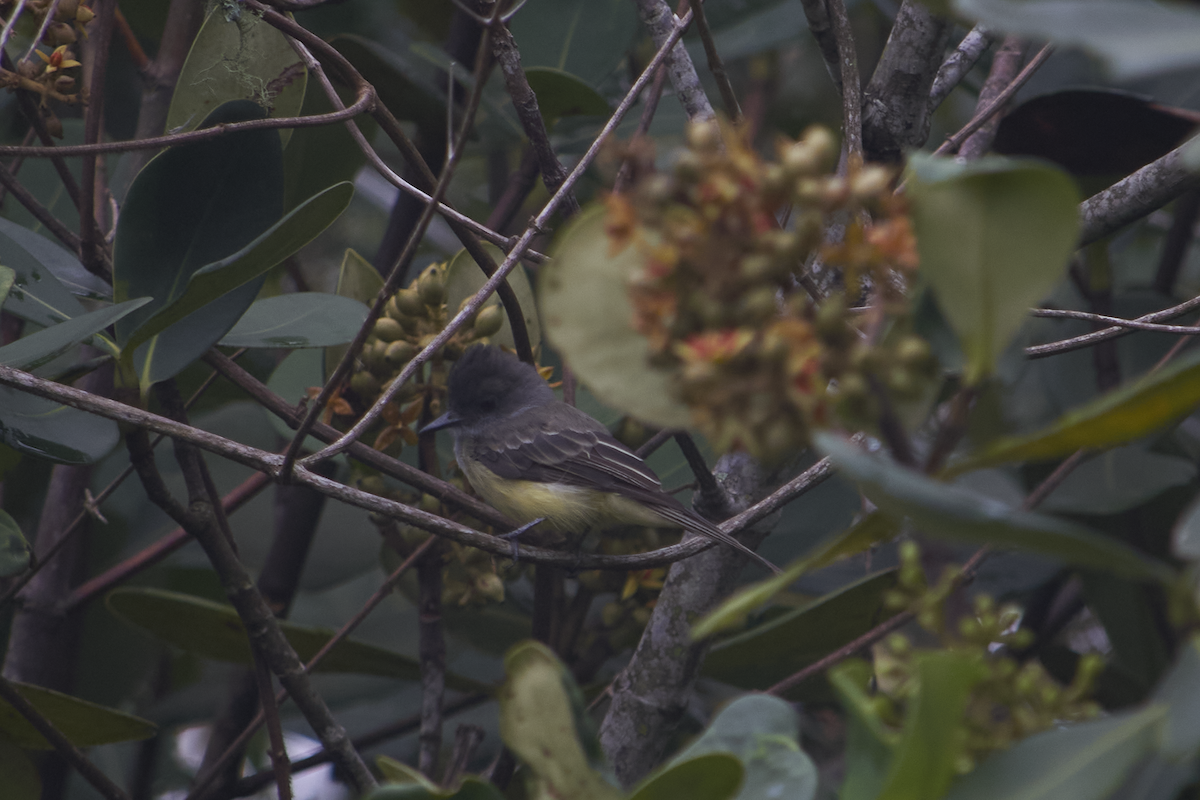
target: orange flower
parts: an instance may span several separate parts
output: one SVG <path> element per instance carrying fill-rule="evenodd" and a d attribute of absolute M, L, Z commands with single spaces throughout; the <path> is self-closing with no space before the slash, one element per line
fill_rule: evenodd
<path fill-rule="evenodd" d="M 911 271 L 917 268 L 919 261 L 916 245 L 916 240 L 908 217 L 900 215 L 867 229 L 865 237 L 867 242 L 878 250 L 889 263 L 902 270 Z"/>
<path fill-rule="evenodd" d="M 753 339 L 754 335 L 751 330 L 740 328 L 729 328 L 721 330 L 701 332 L 690 336 L 675 345 L 674 352 L 686 363 L 704 362 L 714 364 L 725 363 L 740 353 Z"/>

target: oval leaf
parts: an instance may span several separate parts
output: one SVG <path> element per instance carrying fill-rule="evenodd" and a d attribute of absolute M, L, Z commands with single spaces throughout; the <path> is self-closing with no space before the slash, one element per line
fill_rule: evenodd
<path fill-rule="evenodd" d="M 713 752 L 676 762 L 644 781 L 630 796 L 630 800 L 674 800 L 681 797 L 690 800 L 724 800 L 737 797 L 771 797 L 776 795 L 760 794 L 739 795 L 739 788 L 743 781 L 743 768 L 739 759 L 726 752 Z M 811 795 L 777 795 L 806 800 Z"/>
<path fill-rule="evenodd" d="M 1079 237 L 1078 192 L 1072 179 L 1060 170 L 1039 163 L 989 156 L 969 164 L 918 154 L 910 159 L 907 184 L 923 277 L 933 286 L 943 315 L 958 335 L 967 361 L 965 380 L 973 385 L 994 372 L 997 359 L 1028 314 L 1029 308 L 1048 294 L 1062 276 Z"/>
<path fill-rule="evenodd" d="M 43 329 L 0 348 L 0 363 L 22 370 L 29 371 L 49 362 L 73 346 L 88 339 L 97 333 L 138 308 L 150 302 L 152 298 L 142 297 L 90 312 Z M 114 348 L 112 343 L 104 337 L 97 337 L 106 349 Z"/>
<path fill-rule="evenodd" d="M 256 301 L 231 330 L 218 344 L 231 347 L 268 348 L 304 348 L 337 345 L 351 341 L 367 317 L 369 309 L 358 301 L 324 293 L 311 292 L 287 294 Z"/>
<path fill-rule="evenodd" d="M 569 116 L 607 116 L 612 112 L 609 103 L 590 86 L 577 77 L 565 71 L 549 67 L 529 67 L 524 70 L 530 87 L 536 94 L 539 110 L 548 129 L 558 118 Z"/>
<path fill-rule="evenodd" d="M 285 36 L 254 13 L 244 13 L 239 6 L 215 4 L 198 32 L 177 80 L 165 126 L 167 133 L 196 129 L 210 113 L 228 101 L 243 100 L 253 101 L 266 109 L 272 117 L 298 116 L 303 103 L 307 79 L 307 70 Z M 291 131 L 284 129 L 278 132 L 285 144 Z"/>
<path fill-rule="evenodd" d="M 0 218 L 0 252 L 4 252 L 6 264 L 14 255 L 7 245 L 21 249 L 48 270 L 71 294 L 97 300 L 110 300 L 112 292 L 111 287 L 100 278 L 88 271 L 73 254 L 54 241 L 6 219 Z"/>
<path fill-rule="evenodd" d="M 817 773 L 815 765 L 799 746 L 800 726 L 798 715 L 790 703 L 767 695 L 751 695 L 739 698 L 727 706 L 715 717 L 701 736 L 673 760 L 668 772 L 682 767 L 698 757 L 719 753 L 735 755 L 746 775 L 736 796 L 741 800 L 775 797 L 809 800 L 815 795 L 817 787 Z M 686 797 L 687 793 L 676 795 L 659 795 Z"/>
<path fill-rule="evenodd" d="M 160 380 L 173 375 L 205 351 L 229 329 L 254 300 L 261 283 L 254 281 L 183 322 L 183 315 L 169 314 L 155 321 L 155 330 L 146 329 L 130 347 L 136 332 L 145 322 L 179 300 L 191 287 L 190 278 L 203 267 L 236 254 L 276 223 L 282 214 L 282 159 L 279 137 L 269 130 L 250 130 L 173 148 L 157 156 L 139 173 L 130 188 L 118 222 L 114 253 L 114 299 L 118 302 L 147 295 L 155 300 L 119 322 L 115 328 L 123 359 L 134 368 L 142 381 L 154 374 Z M 263 118 L 262 108 L 249 101 L 226 102 L 205 120 L 204 126 Z M 171 322 L 181 322 L 165 335 L 160 335 Z"/>
<path fill-rule="evenodd" d="M 107 455 L 119 441 L 120 435 L 116 422 L 6 387 L 0 387 L 0 436 L 5 444 L 18 451 L 64 464 L 90 464 Z"/>
<path fill-rule="evenodd" d="M 82 748 L 118 742 L 147 739 L 155 733 L 157 727 L 147 720 L 41 687 L 13 682 L 16 691 L 73 743 Z M 52 746 L 18 711 L 4 701 L 0 701 L 0 729 L 22 748 L 37 750 L 51 750 Z"/>
<path fill-rule="evenodd" d="M 551 262 L 543 266 L 539 278 L 540 312 L 549 339 L 581 379 L 604 404 L 660 427 L 686 427 L 691 421 L 687 407 L 675 399 L 671 375 L 648 366 L 649 343 L 632 326 L 633 315 L 626 283 L 642 257 L 633 245 L 612 256 L 605 228 L 605 213 L 603 207 L 591 207 L 575 217 L 556 241 Z"/>

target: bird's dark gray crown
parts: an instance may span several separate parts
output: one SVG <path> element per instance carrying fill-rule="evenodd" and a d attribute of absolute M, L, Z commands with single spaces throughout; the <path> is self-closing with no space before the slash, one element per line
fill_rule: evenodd
<path fill-rule="evenodd" d="M 492 413 L 506 416 L 529 406 L 541 405 L 556 400 L 553 392 L 534 367 L 495 346 L 477 345 L 467 350 L 451 369 L 448 379 L 449 406 L 452 413 L 467 423 Z"/>

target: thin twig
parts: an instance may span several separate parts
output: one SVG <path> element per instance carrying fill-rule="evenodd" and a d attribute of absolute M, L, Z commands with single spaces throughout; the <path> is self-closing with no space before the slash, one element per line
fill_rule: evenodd
<path fill-rule="evenodd" d="M 1054 51 L 1053 44 L 1047 44 L 1037 53 L 1006 88 L 998 94 L 992 102 L 985 107 L 978 110 L 973 118 L 961 129 L 950 137 L 935 151 L 935 156 L 956 152 L 965 140 L 988 121 L 994 115 L 1000 112 L 1010 100 Z"/>
<path fill-rule="evenodd" d="M 718 87 L 726 114 L 735 125 L 742 121 L 742 112 L 736 96 L 715 43 L 705 15 L 702 0 L 690 0 L 690 6 L 699 36 L 705 50 L 708 67 Z"/>
<path fill-rule="evenodd" d="M 105 104 L 104 86 L 106 77 L 110 44 L 115 24 L 116 0 L 95 3 L 97 14 L 95 30 L 88 40 L 88 59 L 90 66 L 89 97 L 84 116 L 84 144 L 94 144 L 100 140 L 103 127 Z M 80 261 L 89 272 L 111 281 L 111 274 L 106 266 L 107 254 L 102 252 L 105 246 L 104 239 L 98 220 L 104 213 L 97 214 L 97 191 L 98 159 L 97 153 L 85 154 L 82 160 L 79 211 Z"/>
<path fill-rule="evenodd" d="M 991 108 L 993 101 L 1012 84 L 1022 67 L 1028 46 L 1024 40 L 1018 37 L 1008 36 L 1002 42 L 993 57 L 988 76 L 980 90 L 976 109 Z M 957 152 L 960 159 L 967 160 L 975 160 L 990 150 L 1000 123 L 1000 117 L 1007 106 L 1002 106 L 974 132 L 963 141 Z"/>
<path fill-rule="evenodd" d="M 669 41 L 678 41 L 680 27 L 686 28 L 694 16 L 690 10 L 681 21 L 676 17 L 665 0 L 636 0 L 639 15 L 660 53 L 665 49 L 665 69 L 680 102 L 689 120 L 694 122 L 711 120 L 716 116 L 685 47 L 680 44 L 664 48 Z"/>
<path fill-rule="evenodd" d="M 128 795 L 110 779 L 94 764 L 62 733 L 23 696 L 12 682 L 0 675 L 0 697 L 30 723 L 55 749 L 91 785 L 107 800 L 129 800 Z"/>
<path fill-rule="evenodd" d="M 1200 330 L 1193 326 L 1169 325 L 1158 324 L 1081 311 L 1057 309 L 1035 309 L 1031 312 L 1032 316 L 1042 318 L 1073 319 L 1090 321 L 1117 327 L 1136 330 L 1186 335 L 1197 335 Z"/>
<path fill-rule="evenodd" d="M 1025 347 L 1025 355 L 1030 358 L 1040 358 L 1089 346 L 1098 342 L 1132 333 L 1134 329 L 1127 323 L 1156 323 L 1164 320 L 1176 318 L 1200 307 L 1200 296 L 1173 307 L 1150 313 L 1132 320 L 1123 320 L 1124 325 L 1111 327 L 1056 342 Z"/>

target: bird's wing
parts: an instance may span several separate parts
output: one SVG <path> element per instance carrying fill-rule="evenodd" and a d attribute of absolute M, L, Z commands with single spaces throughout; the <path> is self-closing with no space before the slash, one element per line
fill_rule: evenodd
<path fill-rule="evenodd" d="M 656 474 L 636 455 L 612 436 L 598 422 L 568 406 L 571 410 L 570 425 L 549 431 L 536 423 L 506 434 L 503 440 L 490 440 L 479 443 L 474 454 L 488 469 L 504 478 L 569 484 L 632 496 L 662 494 L 661 484 Z"/>

